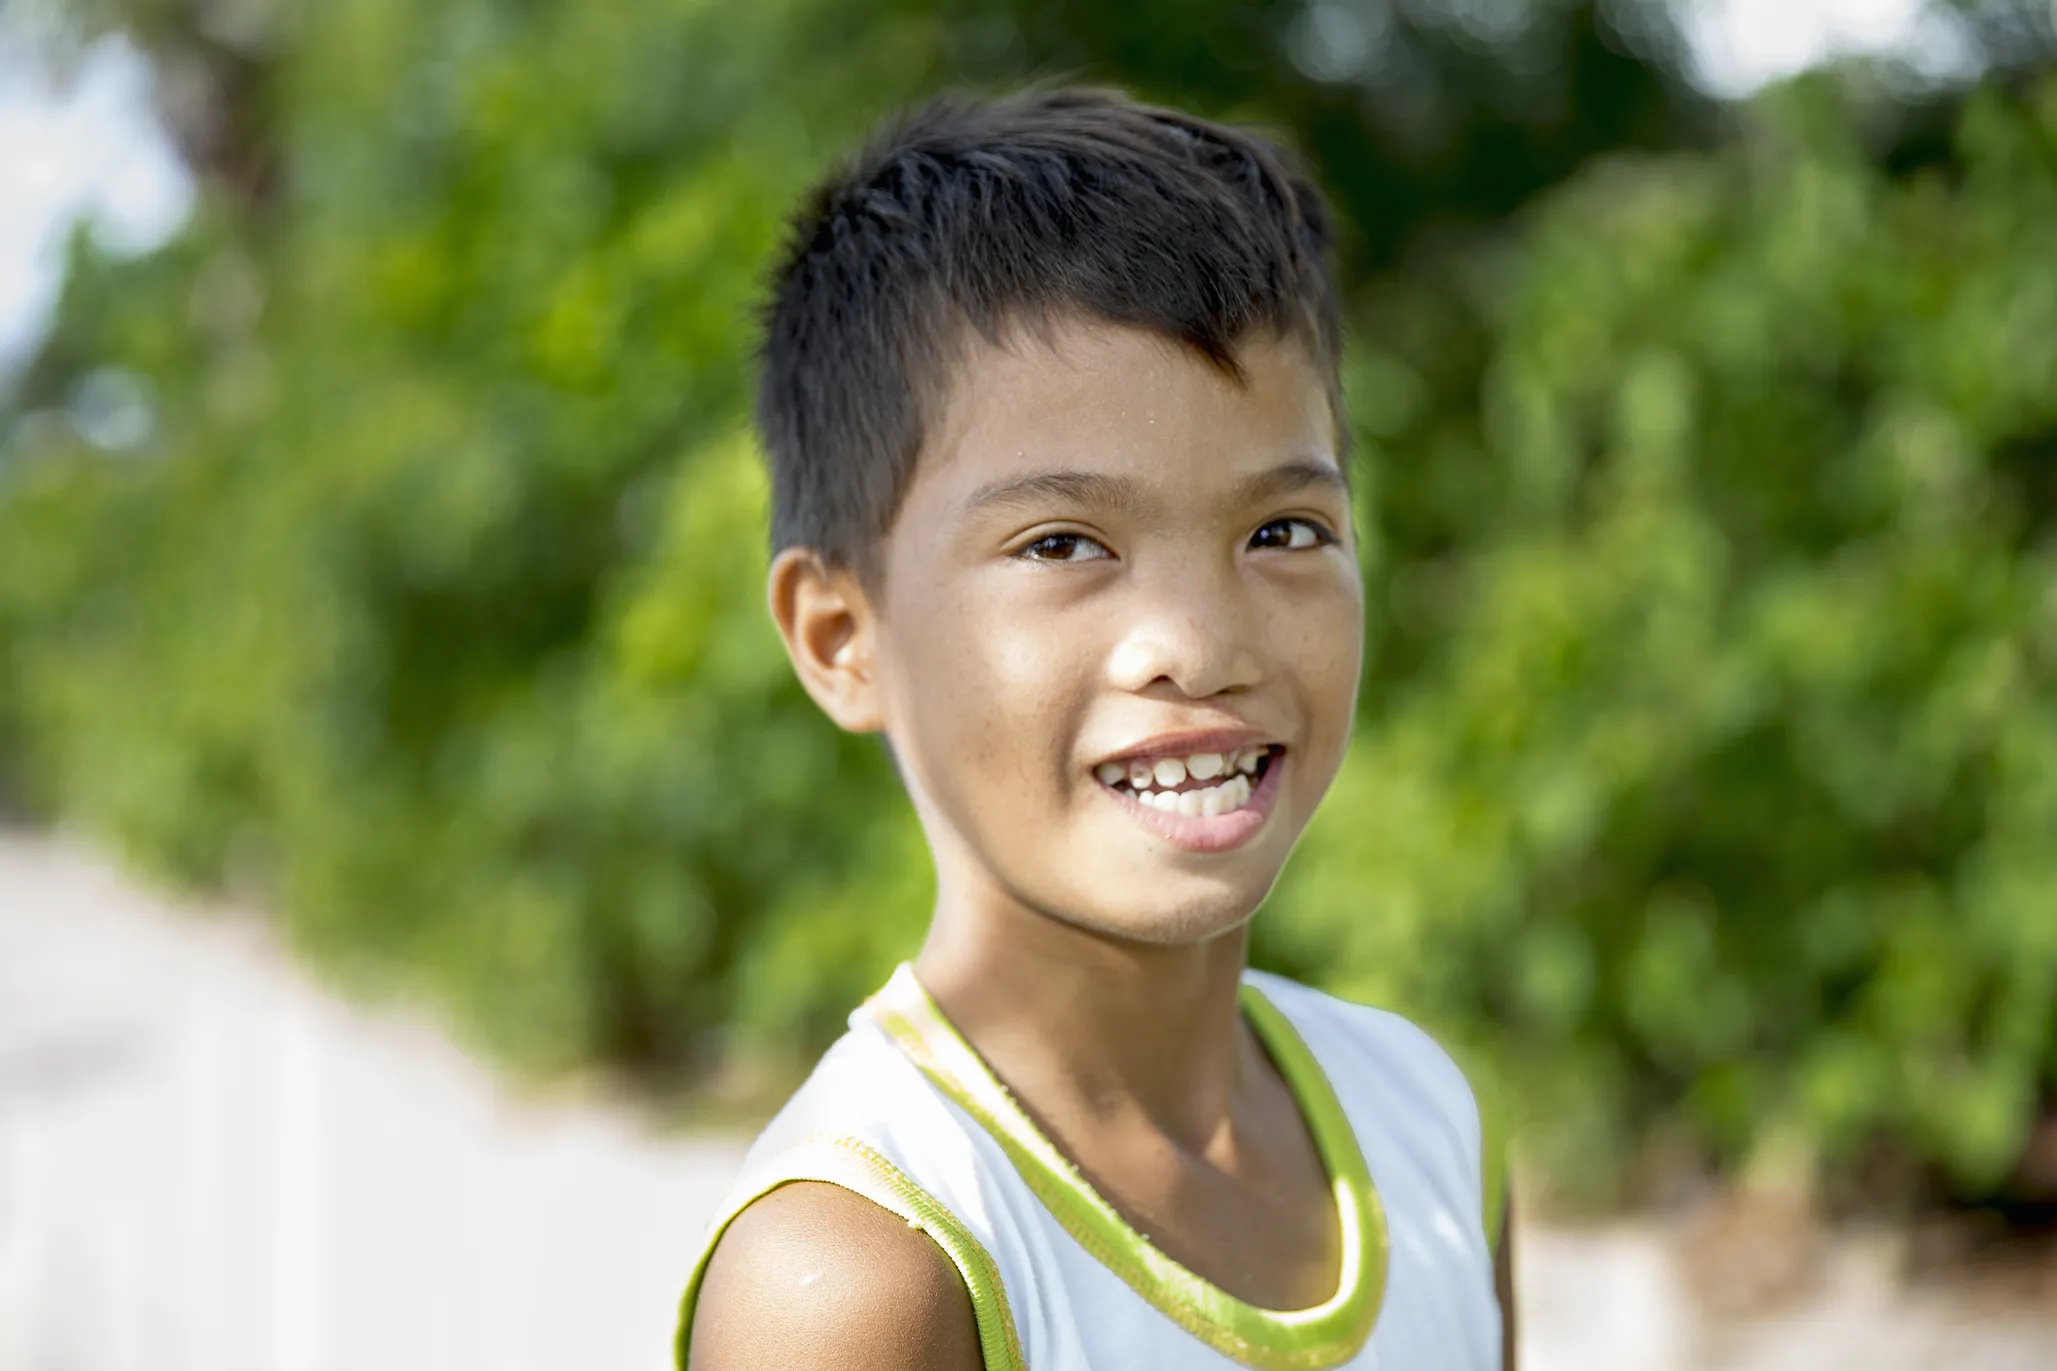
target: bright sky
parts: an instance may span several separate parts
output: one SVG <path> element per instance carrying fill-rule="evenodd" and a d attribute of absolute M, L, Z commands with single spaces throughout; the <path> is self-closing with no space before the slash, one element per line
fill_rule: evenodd
<path fill-rule="evenodd" d="M 1697 83 L 1712 94 L 1728 97 L 1745 95 L 1764 84 L 1839 56 L 1892 54 L 1927 76 L 1942 77 L 1966 74 L 1976 65 L 1961 24 L 1924 0 L 1703 0 L 1681 7 Z"/>
<path fill-rule="evenodd" d="M 57 293 L 64 246 L 72 223 L 87 215 L 104 243 L 124 251 L 145 251 L 164 241 L 185 221 L 193 198 L 190 180 L 151 111 L 149 66 L 123 39 L 108 39 L 91 48 L 68 82 L 60 83 L 34 59 L 28 41 L 0 26 L 0 375 L 22 359 L 40 336 Z"/>
<path fill-rule="evenodd" d="M 148 64 L 121 38 L 103 40 L 88 51 L 68 81 L 60 82 L 38 62 L 28 25 L 0 21 L 0 378 L 22 359 L 40 337 L 57 294 L 63 244 L 72 224 L 84 216 L 109 246 L 145 252 L 176 232 L 191 208 L 191 183 L 151 110 Z M 1686 12 L 1697 81 L 1710 92 L 1731 97 L 1839 54 L 1895 52 L 1936 75 L 1963 69 L 1968 61 L 1962 37 L 1920 0 L 1702 0 Z"/>

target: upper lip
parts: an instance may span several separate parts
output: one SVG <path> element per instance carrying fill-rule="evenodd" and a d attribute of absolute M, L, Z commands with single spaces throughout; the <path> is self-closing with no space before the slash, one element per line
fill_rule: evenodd
<path fill-rule="evenodd" d="M 1230 754 L 1252 747 L 1275 745 L 1276 739 L 1260 730 L 1247 727 L 1231 727 L 1168 732 L 1156 735 L 1106 755 L 1094 763 L 1095 767 L 1111 762 L 1126 762 L 1133 759 L 1175 756 L 1181 757 L 1204 753 Z"/>

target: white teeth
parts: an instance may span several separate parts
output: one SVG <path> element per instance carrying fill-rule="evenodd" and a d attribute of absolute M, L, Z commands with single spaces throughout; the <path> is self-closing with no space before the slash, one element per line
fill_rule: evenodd
<path fill-rule="evenodd" d="M 1202 817 L 1211 817 L 1231 813 L 1248 804 L 1254 790 L 1248 777 L 1238 774 L 1216 786 L 1181 792 L 1164 789 L 1135 791 L 1137 802 L 1162 812 Z"/>
<path fill-rule="evenodd" d="M 1237 774 L 1254 775 L 1268 748 L 1260 746 L 1227 753 L 1197 753 L 1185 758 L 1162 757 L 1153 761 L 1138 759 L 1127 762 L 1104 761 L 1095 768 L 1095 774 L 1106 786 L 1117 786 L 1124 781 L 1137 793 L 1152 789 L 1172 789 L 1185 783 L 1188 778 L 1205 781 Z"/>
<path fill-rule="evenodd" d="M 1254 775 L 1269 749 L 1261 746 L 1225 753 L 1197 753 L 1185 758 L 1170 757 L 1122 762 L 1107 761 L 1095 766 L 1096 777 L 1111 788 L 1125 781 L 1136 802 L 1163 813 L 1200 817 L 1214 817 L 1235 812 L 1250 803 L 1254 790 Z M 1222 776 L 1220 783 L 1181 791 L 1176 788 L 1188 780 L 1209 781 Z"/>

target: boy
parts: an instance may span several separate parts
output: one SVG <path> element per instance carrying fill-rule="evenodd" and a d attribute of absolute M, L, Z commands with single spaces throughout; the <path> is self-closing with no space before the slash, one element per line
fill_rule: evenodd
<path fill-rule="evenodd" d="M 759 1140 L 686 1290 L 677 1353 L 689 1371 L 965 1371 L 1371 1367 L 1473 1371 L 1512 1363 L 1505 1239 L 1473 1099 L 1458 1069 L 1411 1024 L 1245 968 L 1245 929 L 1341 762 L 1359 680 L 1363 609 L 1345 470 L 1329 223 L 1318 193 L 1253 136 L 1099 91 L 1059 91 L 931 106 L 828 182 L 804 210 L 769 303 L 759 417 L 774 476 L 770 609 L 805 688 L 840 727 L 885 733 L 933 852 L 939 889 L 930 933 Z"/>

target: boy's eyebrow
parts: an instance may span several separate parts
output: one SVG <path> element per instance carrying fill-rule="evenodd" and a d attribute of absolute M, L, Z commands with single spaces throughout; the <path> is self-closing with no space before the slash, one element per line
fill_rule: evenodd
<path fill-rule="evenodd" d="M 1286 462 L 1246 479 L 1237 489 L 1233 498 L 1237 506 L 1257 504 L 1313 486 L 1328 486 L 1346 495 L 1351 491 L 1347 476 L 1333 463 L 1310 457 L 1304 457 Z"/>
<path fill-rule="evenodd" d="M 1129 512 L 1140 510 L 1152 501 L 1141 486 L 1127 477 L 1059 468 L 1004 477 L 981 486 L 965 502 L 967 514 L 994 508 L 1042 506 L 1055 503 Z M 1348 478 L 1332 463 L 1305 456 L 1252 475 L 1237 486 L 1230 500 L 1233 507 L 1258 504 L 1314 485 L 1328 486 L 1348 494 Z"/>
<path fill-rule="evenodd" d="M 1124 477 L 1098 473 L 1059 469 L 1025 473 L 992 481 L 977 489 L 965 503 L 967 514 L 995 507 L 1028 507 L 1057 503 L 1130 511 L 1147 504 L 1147 498 L 1138 483 Z"/>

